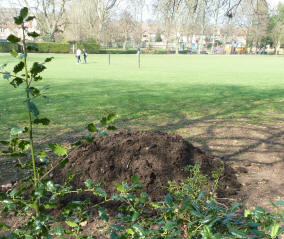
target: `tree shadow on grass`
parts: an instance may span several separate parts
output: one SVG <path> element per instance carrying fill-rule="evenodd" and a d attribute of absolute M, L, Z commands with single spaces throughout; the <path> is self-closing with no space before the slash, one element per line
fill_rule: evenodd
<path fill-rule="evenodd" d="M 223 157 L 227 160 L 234 160 L 249 152 L 257 152 L 262 153 L 258 148 L 264 144 L 269 148 L 264 153 L 278 154 L 275 164 L 283 154 L 283 126 L 282 122 L 284 114 L 283 100 L 284 88 L 278 88 L 264 89 L 245 86 L 205 84 L 187 84 L 183 83 L 173 84 L 149 83 L 149 82 L 106 80 L 95 79 L 89 83 L 76 82 L 67 87 L 66 84 L 58 84 L 50 90 L 52 96 L 49 101 L 39 101 L 38 106 L 42 111 L 41 116 L 50 118 L 52 122 L 50 128 L 40 128 L 41 135 L 37 135 L 39 139 L 43 133 L 45 138 L 40 142 L 44 145 L 51 141 L 68 141 L 76 133 L 82 132 L 88 123 L 99 119 L 109 112 L 115 112 L 119 115 L 116 124 L 119 128 L 128 128 L 156 130 L 178 133 L 199 146 L 204 150 L 215 155 Z M 17 116 L 7 114 L 14 109 L 18 100 L 14 94 L 4 100 L 0 112 L 2 129 L 15 126 L 15 118 L 20 119 L 26 116 L 25 107 L 17 112 Z M 247 141 L 243 145 L 239 146 L 232 145 L 234 141 Z M 236 127 L 240 123 L 249 128 L 246 132 L 242 127 Z M 239 135 L 231 130 L 235 128 L 244 134 Z M 269 127 L 261 128 L 264 121 L 268 123 Z M 193 129 L 201 132 L 195 135 L 191 134 Z M 223 127 L 223 132 L 219 133 L 215 132 Z M 214 146 L 214 140 L 219 141 Z M 271 162 L 262 162 L 258 162 L 270 164 Z M 250 134 L 251 130 L 255 135 Z"/>

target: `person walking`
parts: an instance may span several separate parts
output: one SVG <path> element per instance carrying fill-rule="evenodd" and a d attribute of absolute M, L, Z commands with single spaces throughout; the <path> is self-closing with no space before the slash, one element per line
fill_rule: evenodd
<path fill-rule="evenodd" d="M 88 55 L 86 49 L 83 49 L 83 53 L 84 61 L 85 65 L 87 62 L 87 57 Z"/>
<path fill-rule="evenodd" d="M 78 48 L 76 52 L 77 62 L 78 65 L 81 61 L 81 57 L 80 59 L 82 52 L 80 48 Z"/>

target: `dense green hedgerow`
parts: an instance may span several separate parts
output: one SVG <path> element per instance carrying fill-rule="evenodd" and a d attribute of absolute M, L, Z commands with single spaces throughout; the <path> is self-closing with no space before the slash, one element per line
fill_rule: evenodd
<path fill-rule="evenodd" d="M 98 53 L 103 54 L 136 54 L 137 52 L 137 50 L 135 49 L 124 50 L 122 49 L 103 49 L 105 50 L 100 50 L 100 52 Z"/>
<path fill-rule="evenodd" d="M 33 52 L 46 53 L 69 53 L 70 51 L 70 44 L 68 43 L 64 43 L 46 42 L 37 42 L 33 43 L 27 43 L 27 46 L 30 46 L 34 48 L 37 48 L 37 50 L 33 49 Z"/>
<path fill-rule="evenodd" d="M 87 52 L 91 54 L 95 54 L 100 53 L 100 45 L 97 43 L 81 42 L 83 43 L 79 43 L 78 42 L 77 47 L 80 47 L 82 49 L 86 49 Z"/>
<path fill-rule="evenodd" d="M 12 50 L 16 50 L 18 49 L 18 45 L 14 43 L 6 42 L 0 42 L 0 52 L 2 53 L 6 53 L 11 51 Z"/>

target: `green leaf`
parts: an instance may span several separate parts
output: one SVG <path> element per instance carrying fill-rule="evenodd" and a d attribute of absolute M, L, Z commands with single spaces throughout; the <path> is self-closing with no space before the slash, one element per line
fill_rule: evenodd
<path fill-rule="evenodd" d="M 24 21 L 28 22 L 36 18 L 34 17 L 36 16 L 30 16 Z"/>
<path fill-rule="evenodd" d="M 27 17 L 28 13 L 28 9 L 29 8 L 25 7 L 21 9 L 20 12 L 20 16 L 24 19 Z"/>
<path fill-rule="evenodd" d="M 100 121 L 100 123 L 104 126 L 106 126 L 107 122 L 107 118 L 105 117 L 103 117 Z"/>
<path fill-rule="evenodd" d="M 67 221 L 69 220 L 65 221 L 67 225 L 73 228 L 78 227 L 80 226 L 75 222 L 73 221 Z"/>
<path fill-rule="evenodd" d="M 0 70 L 4 69 L 7 65 L 6 63 L 1 65 L 0 66 Z"/>
<path fill-rule="evenodd" d="M 275 221 L 274 222 L 271 226 L 270 231 L 270 235 L 273 239 L 274 238 L 277 236 L 280 225 L 280 223 Z"/>
<path fill-rule="evenodd" d="M 29 141 L 21 140 L 18 145 L 19 148 L 21 152 L 25 151 L 29 148 L 30 144 L 30 142 Z"/>
<path fill-rule="evenodd" d="M 230 209 L 231 212 L 233 212 L 237 210 L 241 205 L 241 203 L 235 202 L 231 208 Z"/>
<path fill-rule="evenodd" d="M 9 80 L 11 76 L 10 72 L 6 72 L 8 71 L 4 72 L 3 78 L 7 80 Z"/>
<path fill-rule="evenodd" d="M 167 194 L 165 197 L 165 201 L 167 205 L 171 207 L 172 205 L 173 207 L 173 199 L 171 195 Z"/>
<path fill-rule="evenodd" d="M 38 158 L 40 162 L 44 163 L 48 163 L 50 161 L 46 159 L 46 153 L 43 151 L 38 151 L 37 154 L 37 158 Z"/>
<path fill-rule="evenodd" d="M 4 230 L 7 230 L 11 228 L 11 227 L 1 222 L 0 223 L 0 228 Z"/>
<path fill-rule="evenodd" d="M 15 136 L 20 134 L 25 133 L 29 130 L 28 129 L 27 127 L 23 127 L 21 128 L 12 128 L 10 132 L 11 137 L 12 136 Z"/>
<path fill-rule="evenodd" d="M 93 123 L 89 123 L 91 124 L 88 124 L 87 128 L 89 132 L 98 132 L 98 130 L 94 124 Z"/>
<path fill-rule="evenodd" d="M 4 141 L 0 140 L 0 144 L 5 145 L 9 145 L 9 141 Z"/>
<path fill-rule="evenodd" d="M 40 34 L 34 31 L 32 32 L 28 32 L 27 35 L 31 37 L 35 38 L 39 36 L 40 36 Z"/>
<path fill-rule="evenodd" d="M 23 53 L 19 55 L 18 58 L 20 60 L 25 59 L 23 58 L 27 55 L 24 53 Z"/>
<path fill-rule="evenodd" d="M 109 219 L 106 213 L 104 208 L 101 207 L 98 209 L 99 215 L 104 221 L 108 222 Z"/>
<path fill-rule="evenodd" d="M 95 186 L 93 180 L 92 179 L 88 179 L 84 182 L 86 186 L 88 189 L 94 188 L 93 187 Z"/>
<path fill-rule="evenodd" d="M 19 25 L 23 24 L 23 17 L 21 16 L 16 16 L 18 17 L 14 17 L 14 20 L 15 24 Z"/>
<path fill-rule="evenodd" d="M 41 93 L 39 89 L 34 87 L 29 87 L 31 88 L 27 88 L 26 91 L 30 93 L 34 96 L 40 96 Z"/>
<path fill-rule="evenodd" d="M 148 199 L 148 194 L 146 192 L 142 192 L 140 195 L 139 200 L 141 203 L 145 203 Z"/>
<path fill-rule="evenodd" d="M 138 175 L 136 175 L 136 174 L 132 176 L 131 179 L 131 183 L 134 184 L 140 184 L 139 178 Z"/>
<path fill-rule="evenodd" d="M 27 102 L 27 106 L 29 110 L 29 111 L 33 113 L 36 118 L 39 114 L 39 111 L 36 105 L 34 105 L 36 104 L 30 101 Z"/>
<path fill-rule="evenodd" d="M 155 202 L 149 202 L 149 205 L 155 208 L 156 209 L 161 209 L 164 207 L 160 204 Z"/>
<path fill-rule="evenodd" d="M 229 230 L 230 233 L 237 238 L 248 238 L 248 234 L 246 232 L 239 230 L 238 230 L 234 228 L 229 224 L 227 226 Z"/>
<path fill-rule="evenodd" d="M 124 231 L 127 231 L 125 232 L 131 235 L 134 235 L 134 231 L 130 228 L 128 228 Z"/>
<path fill-rule="evenodd" d="M 115 231 L 111 231 L 110 235 L 111 239 L 119 239 L 119 238 L 116 232 Z"/>
<path fill-rule="evenodd" d="M 107 130 L 115 130 L 118 129 L 114 126 L 109 126 L 108 125 Z"/>
<path fill-rule="evenodd" d="M 32 122 L 35 124 L 49 125 L 50 121 L 48 118 L 42 118 L 40 119 L 36 119 Z"/>
<path fill-rule="evenodd" d="M 20 42 L 21 39 L 12 34 L 8 36 L 7 40 L 12 43 L 16 43 Z"/>
<path fill-rule="evenodd" d="M 201 200 L 204 196 L 205 195 L 204 191 L 201 191 L 197 199 L 197 200 Z"/>
<path fill-rule="evenodd" d="M 140 213 L 136 211 L 135 213 L 134 211 L 134 215 L 133 213 L 131 220 L 132 222 L 136 221 L 140 214 L 138 214 Z"/>
<path fill-rule="evenodd" d="M 58 203 L 46 203 L 43 205 L 45 209 L 53 209 L 58 207 Z"/>
<path fill-rule="evenodd" d="M 64 168 L 65 166 L 69 161 L 70 160 L 66 157 L 67 158 L 63 158 L 62 161 L 61 159 L 59 164 L 60 168 Z"/>
<path fill-rule="evenodd" d="M 24 82 L 24 79 L 19 77 L 15 77 L 10 83 L 14 88 L 16 88 Z"/>
<path fill-rule="evenodd" d="M 16 58 L 18 57 L 18 54 L 13 48 L 10 52 L 11 55 Z"/>
<path fill-rule="evenodd" d="M 52 152 L 59 156 L 62 156 L 67 154 L 67 149 L 60 145 L 56 143 L 52 143 L 54 144 L 49 144 L 49 148 L 53 151 Z"/>
<path fill-rule="evenodd" d="M 50 58 L 46 58 L 44 62 L 46 63 L 51 61 L 55 58 L 53 57 L 48 57 Z"/>
<path fill-rule="evenodd" d="M 105 198 L 107 197 L 107 193 L 101 188 L 99 187 L 95 189 L 94 194 Z"/>
<path fill-rule="evenodd" d="M 115 118 L 116 114 L 115 116 L 115 113 L 110 113 L 107 117 L 107 123 L 113 122 Z"/>
<path fill-rule="evenodd" d="M 63 230 L 62 226 L 57 226 L 56 229 L 55 234 L 58 236 L 62 236 L 64 234 L 64 230 Z"/>
<path fill-rule="evenodd" d="M 88 142 L 92 143 L 94 139 L 94 137 L 89 134 L 84 136 L 83 135 L 82 139 L 87 141 Z"/>
<path fill-rule="evenodd" d="M 38 47 L 34 45 L 28 45 L 27 48 L 28 51 L 38 51 Z"/>
<path fill-rule="evenodd" d="M 108 134 L 106 132 L 100 131 L 98 134 L 101 136 L 106 137 L 104 136 L 108 136 Z"/>
<path fill-rule="evenodd" d="M 9 194 L 9 196 L 14 197 L 18 192 L 18 190 L 17 189 L 13 189 Z"/>
<path fill-rule="evenodd" d="M 22 62 L 20 62 L 16 65 L 15 66 L 13 72 L 16 74 L 21 71 L 23 70 L 24 66 L 24 62 L 20 61 Z"/>
<path fill-rule="evenodd" d="M 71 144 L 72 147 L 78 146 L 83 144 L 82 143 L 79 139 L 79 141 L 75 141 L 77 142 Z"/>
<path fill-rule="evenodd" d="M 48 181 L 46 185 L 48 190 L 52 192 L 56 191 L 56 187 L 55 187 L 53 182 L 52 181 Z"/>
<path fill-rule="evenodd" d="M 126 190 L 123 186 L 124 185 L 119 184 L 115 184 L 115 186 L 118 191 L 123 193 L 127 191 Z"/>
<path fill-rule="evenodd" d="M 37 74 L 38 74 L 46 69 L 46 67 L 44 65 L 37 62 L 34 62 L 32 67 L 30 71 L 34 78 Z"/>

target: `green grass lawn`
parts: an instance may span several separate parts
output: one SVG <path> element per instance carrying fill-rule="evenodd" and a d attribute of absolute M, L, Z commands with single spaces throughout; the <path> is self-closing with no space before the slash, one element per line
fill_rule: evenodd
<path fill-rule="evenodd" d="M 48 64 L 48 68 L 43 75 L 45 79 L 36 85 L 40 88 L 50 85 L 50 87 L 46 94 L 48 99 L 41 98 L 36 101 L 42 117 L 47 117 L 51 119 L 51 127 L 47 132 L 46 137 L 82 130 L 88 123 L 98 119 L 109 112 L 116 112 L 118 116 L 117 125 L 121 127 L 129 127 L 145 129 L 166 129 L 170 125 L 177 125 L 181 127 L 194 120 L 203 121 L 216 118 L 245 119 L 252 123 L 267 121 L 276 122 L 284 119 L 284 57 L 270 56 L 212 56 L 182 55 L 178 56 L 170 55 L 141 55 L 141 68 L 138 70 L 137 55 L 111 55 L 111 65 L 108 65 L 108 55 L 89 55 L 87 64 L 76 64 L 74 55 L 46 54 L 30 54 L 30 61 L 41 61 L 46 57 L 51 55 L 55 57 L 54 61 Z M 15 89 L 4 79 L 0 79 L 0 136 L 4 137 L 8 136 L 9 128 L 22 125 L 23 121 L 27 121 L 27 115 L 24 102 L 24 93 L 23 88 Z M 0 54 L 0 65 L 6 62 L 13 66 L 13 58 L 7 54 Z"/>

